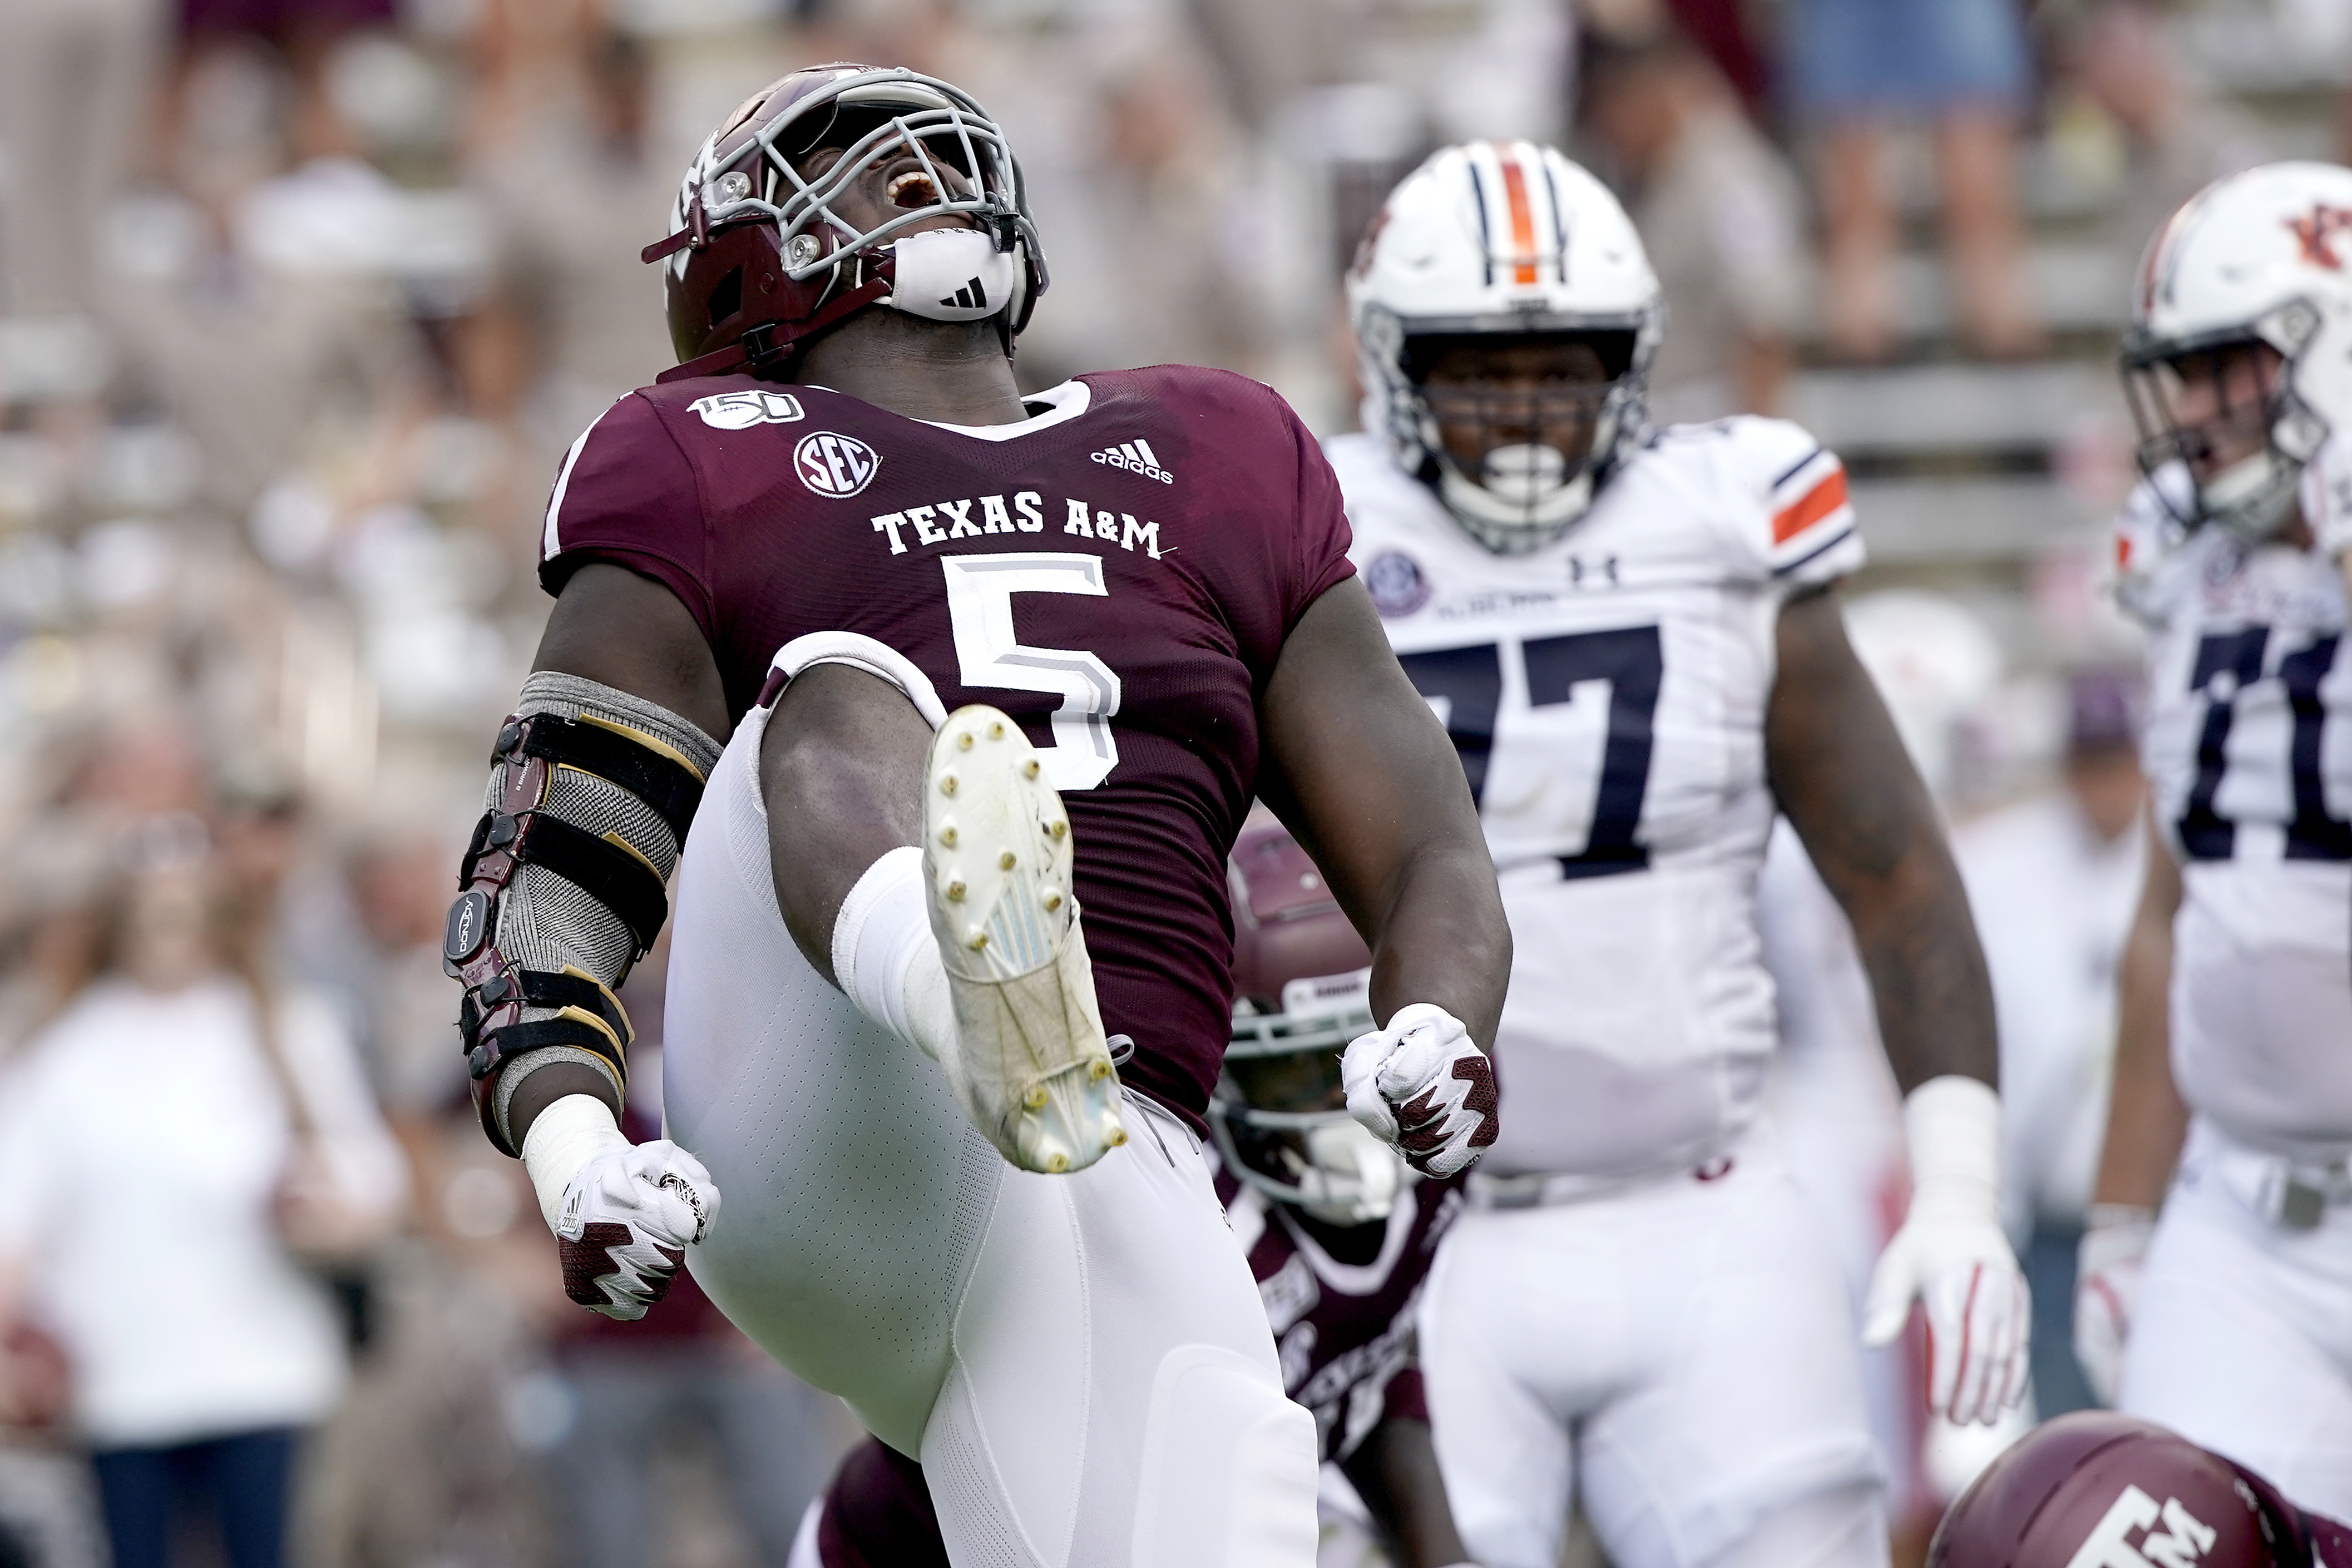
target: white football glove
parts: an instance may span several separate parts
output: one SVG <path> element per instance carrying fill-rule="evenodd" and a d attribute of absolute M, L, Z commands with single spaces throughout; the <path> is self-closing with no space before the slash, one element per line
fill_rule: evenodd
<path fill-rule="evenodd" d="M 1458 1019 L 1433 1004 L 1415 1003 L 1397 1010 L 1386 1028 L 1358 1036 L 1342 1056 L 1342 1080 L 1350 1113 L 1423 1175 L 1447 1178 L 1468 1168 L 1498 1134 L 1497 1092 L 1491 1063 Z"/>
<path fill-rule="evenodd" d="M 1929 1402 L 1932 1412 L 1957 1424 L 1991 1423 L 2023 1396 L 2028 1369 L 2030 1301 L 2024 1279 L 1999 1219 L 1999 1098 L 1990 1087 L 1973 1079 L 1949 1074 L 1922 1084 L 1906 1097 L 1905 1110 L 1914 1189 L 1906 1220 L 1877 1261 L 1864 1310 L 1864 1343 L 1880 1347 L 1900 1337 L 1915 1298 L 1925 1306 L 1929 1333 Z"/>
<path fill-rule="evenodd" d="M 2079 1244 L 2074 1315 L 2074 1349 L 2086 1379 L 2102 1404 L 2114 1406 L 2118 1393 L 2127 1340 L 2147 1252 L 2158 1218 L 2154 1210 L 2129 1205 L 2094 1204 L 2087 1212 L 2085 1231 Z"/>
<path fill-rule="evenodd" d="M 566 1294 L 575 1302 L 618 1321 L 636 1321 L 665 1295 L 685 1258 L 685 1248 L 707 1238 L 719 1212 L 719 1196 L 703 1163 L 667 1139 L 633 1145 L 619 1133 L 608 1107 L 590 1095 L 567 1095 L 540 1113 L 526 1136 L 523 1154 L 559 1250 Z"/>

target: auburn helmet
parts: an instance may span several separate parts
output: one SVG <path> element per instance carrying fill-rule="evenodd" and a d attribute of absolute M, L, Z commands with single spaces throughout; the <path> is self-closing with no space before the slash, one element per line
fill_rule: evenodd
<path fill-rule="evenodd" d="M 995 121 L 961 89 L 910 70 L 840 63 L 797 70 L 772 83 L 739 106 L 703 144 L 681 181 L 668 237 L 645 248 L 644 260 L 663 263 L 669 330 L 681 364 L 658 379 L 781 370 L 795 346 L 869 305 L 879 304 L 938 320 L 997 320 L 1008 352 L 1047 281 L 1045 258 L 1018 163 Z M 843 219 L 835 206 L 843 193 L 878 165 L 911 159 L 912 166 L 891 180 L 895 210 L 879 225 L 862 228 Z M 795 163 L 824 147 L 843 150 L 837 162 L 804 180 Z"/>
<path fill-rule="evenodd" d="M 2314 1568 L 2313 1538 L 2334 1527 L 2305 1517 L 2258 1478 L 2158 1426 L 2111 1412 L 2095 1411 L 2062 1416 L 2036 1428 L 1996 1459 L 1948 1511 L 1930 1545 L 1927 1568 Z"/>
<path fill-rule="evenodd" d="M 1375 1028 L 1369 999 L 1370 952 L 1329 892 L 1313 861 L 1280 824 L 1261 809 L 1245 824 L 1228 862 L 1234 909 L 1235 1003 L 1225 1069 L 1213 1095 L 1209 1116 L 1223 1161 L 1240 1181 L 1333 1224 L 1353 1225 L 1385 1218 L 1406 1170 L 1400 1157 L 1347 1113 L 1339 1069 L 1340 1054 L 1352 1039 Z"/>
<path fill-rule="evenodd" d="M 2141 262 L 2121 364 L 2139 436 L 2138 461 L 2158 499 L 2183 523 L 2219 522 L 2252 540 L 2270 537 L 2293 515 L 2303 470 L 2332 432 L 2352 426 L 2352 169 L 2315 162 L 2284 162 L 2248 170 L 2211 183 L 2176 212 L 2150 240 Z M 2195 356 L 2264 343 L 2284 361 L 2280 373 L 2243 408 L 2220 410 L 2219 417 L 2249 426 L 2263 437 L 2262 449 L 2216 472 L 2192 478 L 2189 463 L 2205 449 L 2209 435 L 2177 414 L 2184 364 Z"/>
<path fill-rule="evenodd" d="M 1388 195 L 1361 244 L 1345 284 L 1366 392 L 1363 427 L 1385 439 L 1404 466 L 1431 486 L 1465 531 L 1496 553 L 1522 553 L 1556 538 L 1589 509 L 1599 485 L 1644 432 L 1647 372 L 1664 332 L 1663 293 L 1630 217 L 1597 178 L 1554 150 L 1528 141 L 1481 141 L 1437 151 Z M 1466 384 L 1433 386 L 1429 374 L 1439 354 L 1459 344 L 1505 345 L 1565 338 L 1585 340 L 1601 357 L 1602 381 L 1522 393 Z M 1475 461 L 1449 450 L 1441 434 L 1446 425 L 1476 426 L 1483 434 Z"/>

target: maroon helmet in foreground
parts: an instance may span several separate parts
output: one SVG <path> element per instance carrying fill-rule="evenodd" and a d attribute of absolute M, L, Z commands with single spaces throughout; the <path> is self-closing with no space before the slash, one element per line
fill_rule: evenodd
<path fill-rule="evenodd" d="M 1353 1037 L 1376 1028 L 1368 995 L 1370 955 L 1304 848 L 1262 807 L 1245 823 L 1228 859 L 1234 932 L 1233 1032 L 1209 1114 L 1223 1161 L 1238 1180 L 1337 1226 L 1368 1223 L 1388 1216 L 1404 1174 L 1403 1162 L 1347 1113 L 1339 1057 Z"/>
<path fill-rule="evenodd" d="M 997 320 L 1008 351 L 1047 282 L 1044 255 L 1017 163 L 999 128 L 973 99 L 950 84 L 905 69 L 838 63 L 794 71 L 751 95 L 707 140 L 680 183 L 670 236 L 646 248 L 644 260 L 663 263 L 670 333 L 681 364 L 659 379 L 782 369 L 799 343 L 876 303 L 940 321 Z M 904 163 L 888 183 L 891 216 L 867 227 L 845 220 L 835 208 L 844 193 L 873 169 Z M 805 178 L 795 165 L 824 148 L 841 149 L 839 159 Z"/>
<path fill-rule="evenodd" d="M 2046 1422 L 2001 1455 L 1948 1510 L 1930 1546 L 1927 1568 L 2315 1568 L 2352 1561 L 2352 1531 L 2296 1509 L 2259 1478 L 2155 1425 L 2110 1412 L 2079 1412 Z"/>

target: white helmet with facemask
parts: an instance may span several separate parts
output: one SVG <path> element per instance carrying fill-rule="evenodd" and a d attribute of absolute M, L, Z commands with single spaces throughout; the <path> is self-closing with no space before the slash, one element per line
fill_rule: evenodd
<path fill-rule="evenodd" d="M 2352 430 L 2352 169 L 2311 161 L 2267 164 L 2216 182 L 2182 206 L 2152 238 L 2141 263 L 2123 356 L 2124 379 L 2140 435 L 2138 460 L 2155 496 L 2183 523 L 2217 522 L 2251 541 L 2269 538 L 2293 516 L 2303 470 L 2334 431 Z M 2277 369 L 2260 382 L 2211 373 L 2200 357 L 2223 358 L 2258 344 L 2276 351 Z M 2216 468 L 2209 454 L 2232 425 L 2251 452 Z M 2219 405 L 2183 417 L 2183 396 L 2200 374 Z"/>
<path fill-rule="evenodd" d="M 1519 141 L 1477 142 L 1440 150 L 1390 193 L 1361 245 L 1345 284 L 1365 390 L 1364 427 L 1386 439 L 1403 465 L 1431 486 L 1463 528 L 1490 550 L 1517 554 L 1556 539 L 1591 507 L 1597 489 L 1646 425 L 1645 380 L 1665 325 L 1660 287 L 1630 218 L 1609 191 L 1589 172 L 1549 147 Z M 1429 383 L 1430 369 L 1449 348 L 1556 340 L 1569 336 L 1589 342 L 1600 356 L 1603 379 L 1597 384 L 1556 383 L 1533 392 Z M 1449 451 L 1441 426 L 1479 431 L 1476 454 Z"/>
<path fill-rule="evenodd" d="M 1401 1156 L 1349 1114 L 1340 1077 L 1339 1057 L 1350 1040 L 1375 1028 L 1369 1001 L 1369 953 L 1323 883 L 1312 861 L 1281 826 L 1261 811 L 1244 827 L 1229 861 L 1235 941 L 1234 1025 L 1223 1072 L 1211 1100 L 1210 1120 L 1223 1165 L 1243 1183 L 1328 1223 L 1347 1227 L 1387 1218 L 1407 1173 Z"/>

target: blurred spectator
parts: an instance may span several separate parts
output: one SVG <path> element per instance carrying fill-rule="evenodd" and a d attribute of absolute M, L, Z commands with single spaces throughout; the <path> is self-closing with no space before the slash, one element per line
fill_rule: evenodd
<path fill-rule="evenodd" d="M 1790 367 L 1809 281 L 1801 200 L 1793 172 L 1748 121 L 1718 73 L 1685 39 L 1670 32 L 1629 44 L 1594 41 L 1586 49 L 1584 113 L 1614 170 L 1630 185 L 1630 211 L 1663 286 L 1668 329 L 1650 375 L 1653 408 L 1661 422 L 1697 422 L 1735 413 L 1776 413 Z"/>
<path fill-rule="evenodd" d="M 2032 1372 L 2036 1411 L 2042 1418 L 2095 1403 L 2071 1351 L 2075 1257 L 2103 1134 L 2115 1042 L 2116 966 L 2139 892 L 2144 843 L 2138 824 L 2145 790 L 2137 756 L 2137 680 L 2129 674 L 2105 670 L 2079 673 L 2070 680 L 2068 734 L 2060 788 L 1967 824 L 1955 834 L 1954 852 L 1968 884 L 1994 989 L 2001 1045 L 2006 1222 L 2028 1273 L 2034 1303 Z"/>
<path fill-rule="evenodd" d="M 801 1518 L 844 1448 L 832 1402 L 783 1370 L 738 1332 L 688 1273 L 680 1272 L 666 1298 L 640 1322 L 626 1324 L 574 1309 L 563 1316 L 553 1348 L 556 1368 L 569 1399 L 567 1419 L 547 1458 L 556 1490 L 554 1521 L 562 1562 L 583 1568 L 638 1568 L 657 1561 L 664 1516 L 655 1462 L 684 1436 L 707 1435 L 719 1487 L 759 1568 L 786 1568 Z M 629 1093 L 622 1130 L 635 1142 L 660 1137 L 662 977 L 667 960 L 667 943 L 642 964 L 622 993 L 639 1033 L 631 1051 Z"/>
<path fill-rule="evenodd" d="M 173 110 L 180 109 L 190 74 L 201 68 L 208 51 L 261 44 L 283 58 L 291 77 L 290 140 L 296 162 L 351 155 L 358 141 L 335 102 L 329 68 L 337 46 L 357 30 L 391 24 L 395 15 L 395 0 L 178 0 L 179 57 L 165 95 L 165 145 L 171 145 L 179 128 Z"/>
<path fill-rule="evenodd" d="M 1710 59 L 1737 93 L 1749 115 L 1760 117 L 1770 113 L 1774 68 L 1756 33 L 1750 8 L 1734 0 L 1666 0 L 1666 7 L 1679 28 Z"/>
<path fill-rule="evenodd" d="M 142 115 L 148 74 L 161 41 L 165 0 L 9 0 L 0 6 L 0 316 L 83 314 L 96 304 L 98 236 L 106 206 L 121 191 Z"/>
<path fill-rule="evenodd" d="M 639 261 L 640 249 L 667 233 L 679 173 L 650 143 L 651 63 L 642 44 L 623 34 L 601 30 L 578 40 L 570 55 L 535 61 L 539 90 L 509 86 L 510 96 L 530 100 L 503 118 L 509 133 L 486 144 L 470 174 L 497 240 L 497 287 L 461 354 L 469 399 L 480 414 L 523 430 L 528 449 L 526 489 L 540 500 L 562 450 L 615 399 L 649 382 L 676 360 L 666 329 L 661 270 Z M 568 60 L 570 69 L 559 83 L 551 74 Z"/>
<path fill-rule="evenodd" d="M 121 407 L 176 426 L 198 452 L 194 516 L 240 532 L 254 521 L 264 555 L 281 566 L 312 564 L 343 520 L 407 491 L 407 442 L 429 402 L 424 355 L 399 291 L 359 265 L 383 240 L 369 228 L 383 215 L 382 177 L 353 160 L 318 161 L 289 177 L 285 69 L 257 47 L 225 46 L 208 50 L 187 71 L 181 141 L 170 149 L 169 189 L 127 206 L 113 226 L 117 282 L 108 304 L 121 361 L 113 396 Z M 291 480 L 309 504 L 278 503 L 257 518 L 257 503 Z"/>
<path fill-rule="evenodd" d="M 331 1410 L 346 1375 L 344 1328 L 315 1267 L 346 1264 L 380 1234 L 400 1203 L 404 1174 L 331 1012 L 306 992 L 271 982 L 246 947 L 250 928 L 193 817 L 145 819 L 131 833 L 132 867 L 110 902 L 101 976 L 18 1059 L 0 1116 L 0 1333 L 31 1322 L 56 1335 L 69 1423 L 92 1450 L 116 1568 L 159 1568 L 172 1559 L 175 1531 L 192 1516 L 217 1526 L 232 1568 L 272 1568 L 281 1561 L 289 1476 L 301 1433 Z M 39 1413 L 28 1357 L 0 1360 L 0 1412 L 16 1420 Z"/>
<path fill-rule="evenodd" d="M 0 1065 L 57 1017 L 88 981 L 100 957 L 100 933 L 93 904 L 103 873 L 104 844 L 86 824 L 47 823 L 40 832 L 26 834 L 8 847 L 7 910 L 5 927 L 5 964 L 0 964 Z"/>
<path fill-rule="evenodd" d="M 1263 370 L 1266 346 L 1255 299 L 1230 271 L 1242 193 L 1244 150 L 1202 62 L 1182 39 L 1148 31 L 1094 42 L 1078 51 L 1091 59 L 1086 99 L 1063 106 L 1070 120 L 1041 152 L 1034 200 L 1054 281 L 1021 345 L 1020 367 L 1025 384 L 1046 385 L 1082 371 L 1166 362 L 1192 362 Z"/>
<path fill-rule="evenodd" d="M 2150 0 L 2103 0 L 2066 34 L 2061 54 L 2070 80 L 2119 129 L 2128 152 L 2126 184 L 2108 225 L 2112 242 L 2121 255 L 2135 259 L 2179 204 L 2212 181 L 2270 160 L 2266 133 L 2252 115 L 2207 91 L 2181 57 L 2158 6 Z"/>
<path fill-rule="evenodd" d="M 1822 332 L 1832 353 L 1859 362 L 1883 360 L 1896 349 L 1902 331 L 1893 267 L 1899 242 L 1899 219 L 1883 166 L 1886 130 L 1897 120 L 1932 121 L 1944 224 L 1944 250 L 1961 340 L 1980 355 L 2010 359 L 2038 351 L 2042 339 L 2024 269 L 2025 238 L 2018 204 L 2016 118 L 2025 105 L 2029 62 L 2018 0 L 1791 0 L 1787 45 L 1792 106 L 1802 121 L 1820 130 L 1819 198 L 1823 225 Z"/>

